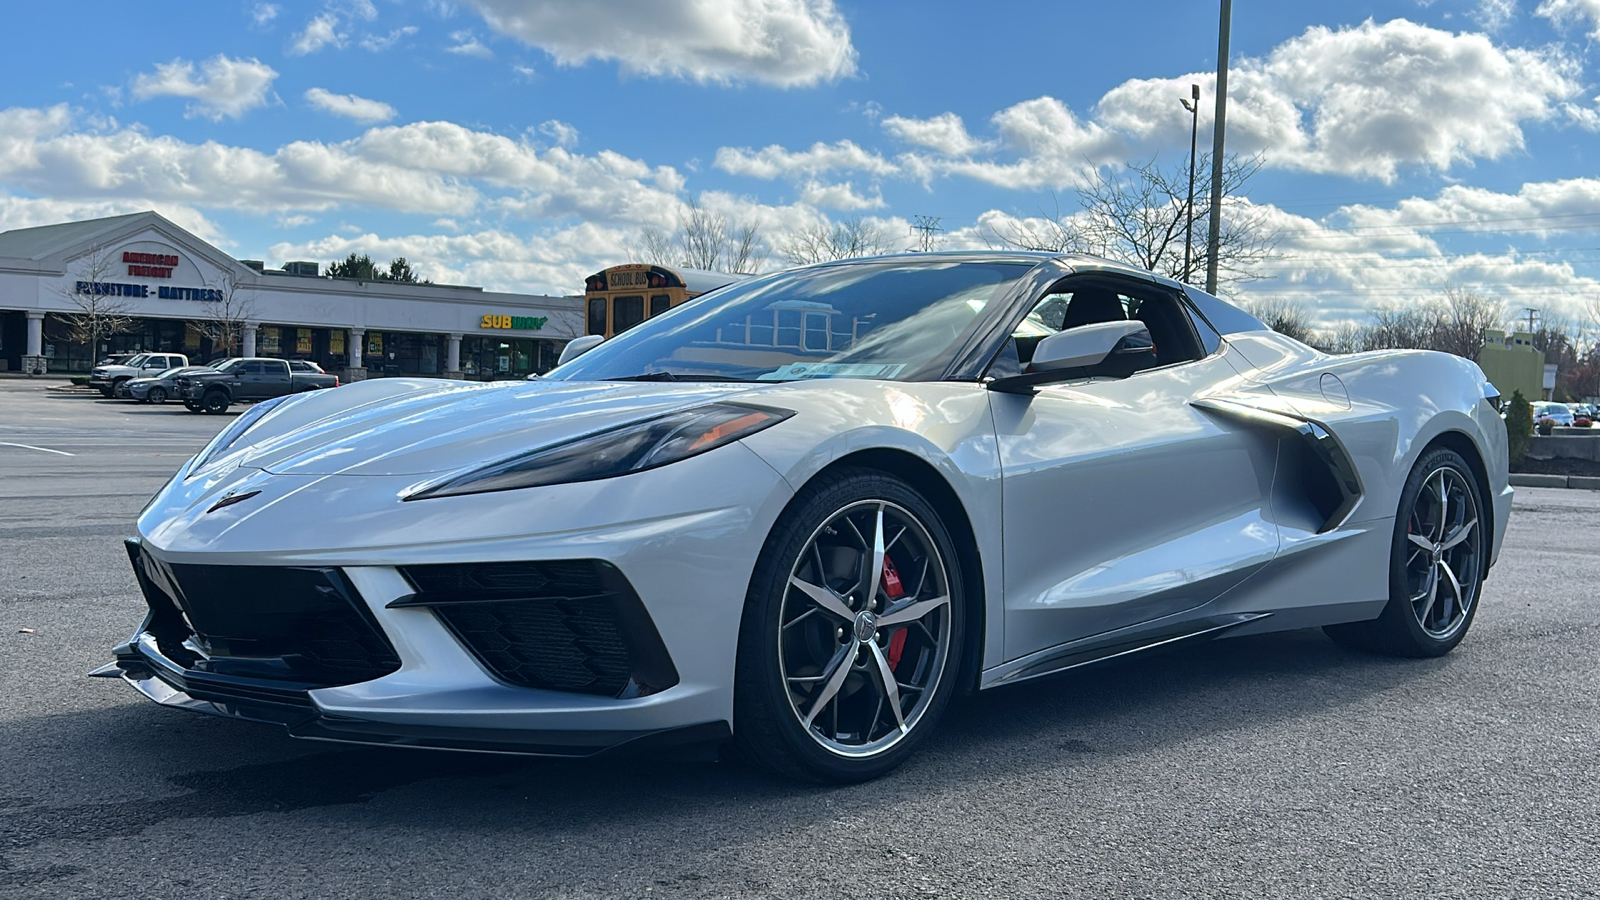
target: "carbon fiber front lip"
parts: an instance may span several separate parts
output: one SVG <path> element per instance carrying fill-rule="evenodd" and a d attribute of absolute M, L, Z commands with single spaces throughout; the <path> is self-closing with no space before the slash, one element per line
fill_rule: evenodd
<path fill-rule="evenodd" d="M 307 689 L 246 679 L 228 678 L 186 670 L 160 653 L 153 637 L 144 631 L 132 641 L 116 649 L 117 660 L 89 674 L 122 679 L 147 698 L 163 706 L 222 717 L 282 725 L 292 737 L 359 744 L 570 758 L 727 741 L 732 735 L 728 723 L 719 721 L 665 729 L 570 731 L 533 731 L 396 725 L 322 713 Z"/>

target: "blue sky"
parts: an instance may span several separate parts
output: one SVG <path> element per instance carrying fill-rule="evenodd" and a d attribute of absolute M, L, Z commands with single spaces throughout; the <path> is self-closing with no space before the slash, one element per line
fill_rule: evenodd
<path fill-rule="evenodd" d="M 229 0 L 158 6 L 159 13 L 108 3 L 27 4 L 7 14 L 14 41 L 0 61 L 0 229 L 153 208 L 243 258 L 329 260 L 353 251 L 408 258 L 435 280 L 530 292 L 574 293 L 585 273 L 627 258 L 643 225 L 671 228 L 687 199 L 759 226 L 775 266 L 785 241 L 798 230 L 858 215 L 909 244 L 908 219 L 917 214 L 942 216 L 945 247 L 973 246 L 1056 205 L 1071 213 L 1075 185 L 1129 161 L 1184 162 L 1190 121 L 1177 102 L 1192 81 L 1203 84 L 1202 145 L 1208 140 L 1218 12 L 1214 2 L 959 2 L 895 0 L 338 0 L 308 3 Z M 1577 318 L 1600 289 L 1600 52 L 1600 0 L 1417 0 L 1294 4 L 1239 0 L 1234 7 L 1229 148 L 1260 153 L 1265 164 L 1248 191 L 1252 211 L 1281 235 L 1278 254 L 1238 296 L 1295 298 L 1329 323 L 1462 286 Z"/>

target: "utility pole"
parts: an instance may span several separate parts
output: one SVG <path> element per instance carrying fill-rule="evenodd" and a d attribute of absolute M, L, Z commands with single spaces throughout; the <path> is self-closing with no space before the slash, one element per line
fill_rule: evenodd
<path fill-rule="evenodd" d="M 937 216 L 915 215 L 911 230 L 915 233 L 920 233 L 915 249 L 921 252 L 928 252 L 934 249 L 937 240 L 936 235 L 945 231 L 939 224 L 942 217 Z"/>
<path fill-rule="evenodd" d="M 1538 308 L 1525 307 L 1523 310 L 1527 314 L 1528 322 L 1528 328 L 1527 333 L 1532 335 L 1536 332 L 1535 325 L 1535 319 L 1539 311 Z"/>
<path fill-rule="evenodd" d="M 1214 295 L 1217 291 L 1222 204 L 1227 88 L 1227 74 L 1229 54 L 1229 37 L 1231 25 L 1231 0 L 1221 0 L 1219 28 L 1218 61 L 1212 165 L 1211 201 L 1209 223 L 1206 292 Z"/>
<path fill-rule="evenodd" d="M 1182 280 L 1186 285 L 1190 282 L 1192 271 L 1192 247 L 1196 166 L 1198 105 L 1200 97 L 1199 85 L 1191 84 L 1191 101 L 1180 99 L 1180 103 L 1191 113 L 1191 151 L 1189 163 L 1189 175 L 1187 208 L 1187 223 L 1185 241 L 1185 261 Z"/>

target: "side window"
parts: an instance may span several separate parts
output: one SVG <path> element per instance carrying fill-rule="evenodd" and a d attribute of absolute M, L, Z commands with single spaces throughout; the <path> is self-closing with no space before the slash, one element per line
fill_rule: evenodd
<path fill-rule="evenodd" d="M 267 363 L 260 361 L 248 361 L 243 364 L 244 373 L 250 375 L 257 375 L 268 373 Z"/>
<path fill-rule="evenodd" d="M 588 300 L 587 319 L 587 333 L 593 335 L 602 335 L 606 334 L 607 316 L 607 301 L 605 297 L 593 297 Z"/>
<path fill-rule="evenodd" d="M 1155 368 L 1199 359 L 1211 351 L 1198 340 L 1190 312 L 1177 295 L 1147 285 L 1096 279 L 1070 279 L 1055 286 L 1041 298 L 1012 333 L 1019 370 L 1028 372 L 1037 344 L 1047 336 L 1074 328 L 1107 322 L 1135 320 L 1143 323 L 1150 332 L 1156 351 Z"/>

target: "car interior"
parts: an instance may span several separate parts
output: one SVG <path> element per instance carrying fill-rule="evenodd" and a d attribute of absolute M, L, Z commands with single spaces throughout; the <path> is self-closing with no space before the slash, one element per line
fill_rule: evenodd
<path fill-rule="evenodd" d="M 1003 371 L 1011 368 L 1006 357 L 1015 352 L 1016 372 L 1029 373 L 1034 352 L 1042 338 L 1062 331 L 1093 324 L 1133 320 L 1143 323 L 1149 331 L 1156 350 L 1153 361 L 1145 368 L 1156 368 L 1199 359 L 1206 355 L 1189 314 L 1176 295 L 1156 288 L 1095 279 L 1072 278 L 1055 285 L 1035 306 L 1013 332 L 1012 339 L 996 366 Z"/>

